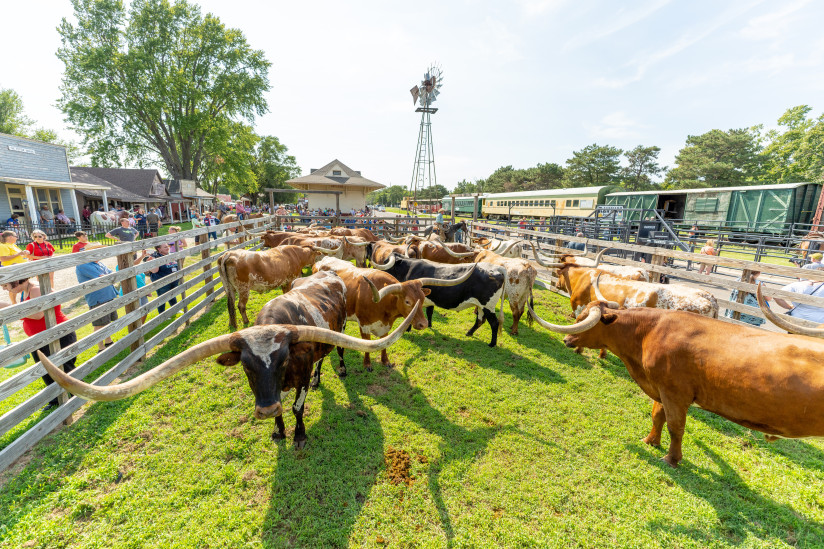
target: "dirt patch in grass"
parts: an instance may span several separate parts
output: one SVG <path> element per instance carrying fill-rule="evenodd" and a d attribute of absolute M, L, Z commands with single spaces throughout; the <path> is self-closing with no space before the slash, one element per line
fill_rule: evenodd
<path fill-rule="evenodd" d="M 390 446 L 384 454 L 385 463 L 387 467 L 387 471 L 390 481 L 394 484 L 398 485 L 402 483 L 410 486 L 414 479 L 411 475 L 411 460 L 409 454 L 404 450 L 398 450 Z"/>

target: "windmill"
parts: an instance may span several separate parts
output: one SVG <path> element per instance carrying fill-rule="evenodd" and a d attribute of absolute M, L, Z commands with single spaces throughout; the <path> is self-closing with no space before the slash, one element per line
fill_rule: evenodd
<path fill-rule="evenodd" d="M 430 106 L 437 99 L 443 84 L 443 72 L 439 66 L 432 64 L 426 71 L 420 85 L 414 86 L 410 91 L 413 97 L 413 104 L 421 105 L 414 111 L 422 113 L 410 189 L 416 210 L 417 206 L 418 193 L 437 185 L 431 127 L 431 115 L 439 110 Z"/>

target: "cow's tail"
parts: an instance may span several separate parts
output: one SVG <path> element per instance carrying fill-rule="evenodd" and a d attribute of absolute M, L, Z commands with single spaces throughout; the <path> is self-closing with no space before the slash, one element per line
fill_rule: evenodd
<path fill-rule="evenodd" d="M 223 254 L 218 260 L 219 273 L 227 296 L 227 304 L 230 322 L 230 326 L 237 327 L 237 318 L 235 306 L 235 288 L 228 276 L 225 263 L 230 254 Z"/>
<path fill-rule="evenodd" d="M 529 293 L 529 305 L 532 310 L 534 310 L 534 302 L 533 291 L 534 283 L 533 286 L 530 286 Z M 532 327 L 533 323 L 533 319 L 531 313 L 530 315 L 527 310 L 527 322 L 530 327 Z"/>
<path fill-rule="evenodd" d="M 504 320 L 504 301 L 506 293 L 507 274 L 505 270 L 504 271 L 503 283 L 501 289 L 501 295 L 499 303 L 500 307 L 498 313 L 498 319 L 499 323 L 498 328 L 498 333 L 499 337 L 503 332 Z"/>

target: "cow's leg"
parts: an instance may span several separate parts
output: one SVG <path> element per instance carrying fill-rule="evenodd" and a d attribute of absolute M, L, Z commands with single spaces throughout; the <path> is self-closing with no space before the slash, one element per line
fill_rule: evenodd
<path fill-rule="evenodd" d="M 494 310 L 483 309 L 484 318 L 489 324 L 491 328 L 492 332 L 492 338 L 489 347 L 495 347 L 497 343 L 498 330 L 499 326 L 499 321 L 496 315 Z"/>
<path fill-rule="evenodd" d="M 475 332 L 483 323 L 485 316 L 481 309 L 478 307 L 475 308 L 476 316 L 476 320 L 473 326 L 467 331 L 466 336 L 471 337 Z"/>
<path fill-rule="evenodd" d="M 286 439 L 285 426 L 282 414 L 275 417 L 276 428 L 273 432 L 271 436 L 272 440 L 277 441 Z"/>
<path fill-rule="evenodd" d="M 599 353 L 599 354 L 598 358 L 603 359 L 605 359 L 607 356 L 607 350 L 604 348 L 602 348 Z"/>
<path fill-rule="evenodd" d="M 430 306 L 426 308 L 426 314 L 428 322 L 428 328 L 432 328 L 432 319 L 434 311 L 434 306 Z"/>
<path fill-rule="evenodd" d="M 513 318 L 513 323 L 510 332 L 511 335 L 518 335 L 519 322 L 524 310 L 522 307 L 510 300 L 510 308 Z"/>
<path fill-rule="evenodd" d="M 370 353 L 366 352 L 368 353 L 364 353 L 363 364 L 364 369 L 369 372 L 372 372 L 373 370 L 371 363 Z M 371 335 L 361 330 L 360 332 L 361 338 L 367 340 L 371 340 Z"/>
<path fill-rule="evenodd" d="M 672 467 L 676 467 L 682 458 L 682 440 L 685 428 L 687 412 L 689 404 L 684 405 L 672 401 L 666 394 L 661 394 L 662 403 L 666 418 L 666 423 L 671 438 L 669 449 L 667 455 L 662 459 Z"/>
<path fill-rule="evenodd" d="M 244 324 L 248 326 L 249 321 L 248 317 L 246 313 L 246 306 L 249 299 L 250 293 L 249 288 L 241 285 L 238 291 L 238 309 Z"/>
<path fill-rule="evenodd" d="M 654 446 L 660 446 L 660 442 L 663 426 L 666 421 L 666 416 L 663 405 L 659 402 L 653 400 L 652 415 L 652 428 L 648 436 L 643 439 L 644 443 Z"/>
<path fill-rule="evenodd" d="M 315 369 L 312 375 L 312 380 L 310 384 L 310 388 L 315 389 L 319 388 L 320 382 L 321 370 L 323 361 L 322 357 L 315 365 Z"/>
<path fill-rule="evenodd" d="M 300 390 L 296 390 L 296 398 L 293 407 L 293 411 L 296 421 L 294 440 L 294 445 L 296 449 L 303 449 L 308 441 L 305 431 L 305 426 L 303 421 L 304 405 L 305 399 L 308 392 L 308 383 L 301 385 Z"/>
<path fill-rule="evenodd" d="M 381 364 L 387 368 L 391 368 L 395 365 L 389 361 L 387 352 L 386 348 L 381 351 Z"/>
<path fill-rule="evenodd" d="M 342 347 L 336 347 L 339 358 L 338 374 L 339 378 L 344 378 L 347 374 L 346 366 L 344 360 L 344 355 L 345 349 Z"/>

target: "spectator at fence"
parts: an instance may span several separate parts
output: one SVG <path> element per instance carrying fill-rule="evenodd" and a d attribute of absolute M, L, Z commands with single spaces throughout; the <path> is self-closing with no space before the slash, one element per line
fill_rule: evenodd
<path fill-rule="evenodd" d="M 56 218 L 57 222 L 64 225 L 69 225 L 73 224 L 73 223 L 72 219 L 68 217 L 65 213 L 63 209 L 59 209 Z"/>
<path fill-rule="evenodd" d="M 74 234 L 79 241 L 73 245 L 72 249 L 72 253 L 81 252 L 79 251 L 95 249 L 103 247 L 102 243 L 96 242 L 90 242 L 87 233 L 84 231 L 76 231 Z"/>
<path fill-rule="evenodd" d="M 12 301 L 16 303 L 18 295 L 21 302 L 41 296 L 40 287 L 29 279 L 23 279 L 2 286 L 9 291 L 9 295 L 13 297 Z M 26 335 L 31 337 L 46 330 L 45 313 L 41 311 L 22 318 L 23 329 Z M 59 339 L 60 349 L 65 348 L 75 343 L 77 339 L 75 332 L 70 332 Z M 62 312 L 60 305 L 56 305 L 54 309 L 57 325 L 64 322 L 68 319 Z M 65 373 L 71 372 L 75 367 L 76 358 L 72 357 L 63 364 Z M 47 343 L 38 350 L 48 357 L 52 355 Z M 41 377 L 47 386 L 54 382 L 47 374 Z M 49 409 L 58 405 L 58 400 L 55 396 L 48 404 Z"/>
<path fill-rule="evenodd" d="M 112 230 L 105 235 L 107 238 L 116 239 L 120 242 L 133 242 L 138 235 L 138 231 L 130 226 L 129 218 L 124 217 L 120 219 L 120 227 Z"/>
<path fill-rule="evenodd" d="M 768 300 L 772 299 L 778 305 L 785 308 L 790 309 L 786 314 L 793 317 L 808 320 L 819 324 L 824 323 L 824 308 L 805 304 L 794 304 L 778 297 L 766 298 Z M 824 297 L 824 282 L 813 281 L 809 280 L 801 280 L 787 285 L 781 288 L 781 290 L 801 294 L 819 297 Z M 818 271 L 824 271 L 823 267 L 818 269 Z"/>
<path fill-rule="evenodd" d="M 161 217 L 157 210 L 153 208 L 146 215 L 146 219 L 148 230 L 148 234 L 151 236 L 158 236 L 159 229 L 161 225 Z"/>
<path fill-rule="evenodd" d="M 141 238 L 145 238 L 145 233 L 147 232 L 148 228 L 146 217 L 142 209 L 143 208 L 138 207 L 134 215 L 135 223 L 135 227 L 138 231 Z"/>
<path fill-rule="evenodd" d="M 739 319 L 742 322 L 754 325 L 755 326 L 760 326 L 765 323 L 765 319 L 760 317 L 741 313 Z M 757 309 L 759 306 L 757 299 L 752 293 L 747 292 L 743 301 L 742 304 L 754 307 Z M 743 282 L 751 284 L 757 284 L 757 278 L 762 274 L 758 271 L 752 271 L 749 280 Z M 739 289 L 733 289 L 728 300 L 735 303 L 739 295 Z M 730 318 L 734 318 L 734 311 L 730 309 L 727 309 L 724 314 L 725 317 Z"/>
<path fill-rule="evenodd" d="M 44 231 L 38 229 L 31 232 L 31 234 L 33 241 L 27 245 L 26 250 L 29 254 L 29 260 L 36 260 L 45 259 L 54 255 L 55 250 L 52 244 L 48 243 L 48 237 Z M 50 283 L 53 290 L 54 288 L 54 272 L 50 272 L 49 275 Z"/>
<path fill-rule="evenodd" d="M 170 244 L 170 250 L 172 253 L 180 251 L 188 247 L 187 246 L 185 239 L 181 238 L 173 241 Z M 169 235 L 174 235 L 182 231 L 180 226 L 169 226 Z"/>
<path fill-rule="evenodd" d="M 46 227 L 54 227 L 54 215 L 52 211 L 48 207 L 46 204 L 43 204 L 39 212 L 41 223 Z"/>
<path fill-rule="evenodd" d="M 204 216 L 203 221 L 204 226 L 217 226 L 220 222 L 211 212 L 207 211 Z M 208 232 L 208 238 L 213 240 L 217 240 L 217 232 Z"/>
<path fill-rule="evenodd" d="M 79 285 L 111 273 L 113 272 L 102 263 L 95 261 L 76 266 L 76 275 Z M 94 309 L 111 301 L 117 297 L 117 292 L 112 284 L 83 295 L 90 310 Z M 118 318 L 116 309 L 92 321 L 93 331 L 98 331 Z M 98 351 L 101 351 L 113 343 L 111 335 L 104 340 L 98 341 Z"/>
<path fill-rule="evenodd" d="M 586 242 L 574 242 L 570 241 L 565 244 L 565 247 L 569 249 L 582 251 L 586 250 Z M 583 232 L 577 232 L 575 237 L 583 237 L 585 236 Z"/>
<path fill-rule="evenodd" d="M 824 263 L 822 263 L 822 259 L 824 256 L 822 253 L 815 253 L 810 256 L 812 262 L 806 265 L 802 266 L 802 269 L 816 270 L 824 267 Z"/>
<path fill-rule="evenodd" d="M 135 275 L 136 289 L 138 290 L 146 285 L 145 278 L 145 273 L 140 272 Z M 136 265 L 142 262 L 148 254 L 147 250 L 142 250 L 140 255 L 136 254 L 133 254 L 133 263 Z M 142 296 L 139 300 L 139 304 L 141 307 L 148 304 L 148 296 Z M 145 324 L 147 319 L 148 311 L 141 319 L 142 323 Z M 118 292 L 118 296 L 123 296 L 122 285 Z M 115 266 L 115 271 L 119 271 L 119 266 Z"/>
<path fill-rule="evenodd" d="M 715 242 L 711 239 L 706 241 L 705 245 L 701 248 L 700 253 L 701 254 L 713 256 L 717 255 L 717 252 L 715 248 Z M 701 263 L 698 270 L 698 274 L 703 274 L 710 275 L 712 271 L 713 265 L 706 263 Z"/>
<path fill-rule="evenodd" d="M 10 229 L 15 230 L 19 229 L 20 225 L 19 218 L 19 214 L 15 213 L 14 212 L 6 222 L 6 228 Z"/>
<path fill-rule="evenodd" d="M 157 281 L 178 271 L 179 269 L 178 263 L 173 259 L 154 268 L 149 271 L 152 282 Z M 164 243 L 155 247 L 155 252 L 143 260 L 146 261 L 161 258 L 169 254 L 170 248 L 168 244 Z M 159 297 L 175 288 L 180 284 L 180 280 L 176 279 L 168 284 L 157 289 L 157 296 Z M 160 314 L 164 312 L 166 305 L 164 302 L 158 306 L 158 313 Z M 178 303 L 175 296 L 168 301 L 170 307 Z"/>
<path fill-rule="evenodd" d="M 21 250 L 16 245 L 18 237 L 16 232 L 8 230 L 0 233 L 0 266 L 7 266 L 28 261 L 29 251 Z"/>

